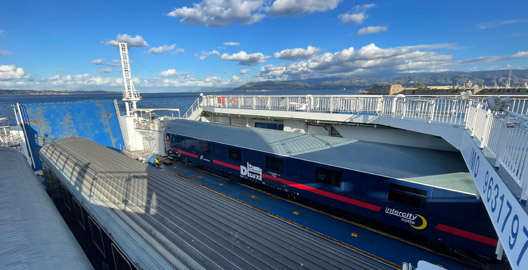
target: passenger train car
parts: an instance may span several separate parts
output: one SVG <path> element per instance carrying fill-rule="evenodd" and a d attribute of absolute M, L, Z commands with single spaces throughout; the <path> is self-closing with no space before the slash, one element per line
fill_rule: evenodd
<path fill-rule="evenodd" d="M 374 259 L 300 229 L 231 199 L 153 167 L 86 139 L 72 137 L 54 141 L 43 146 L 39 152 L 47 182 L 58 187 L 57 202 L 68 222 L 78 237 L 96 269 L 114 270 L 151 269 L 312 269 L 394 269 L 394 264 Z"/>
<path fill-rule="evenodd" d="M 0 269 L 41 269 L 74 270 L 94 269 L 84 252 L 58 211 L 23 155 L 19 152 L 13 149 L 5 147 L 0 147 Z"/>
<path fill-rule="evenodd" d="M 468 250 L 484 257 L 494 258 L 497 244 L 497 237 L 482 203 L 477 198 L 477 189 L 459 153 L 385 144 L 365 142 L 343 138 L 293 133 L 266 129 L 239 127 L 184 120 L 174 120 L 166 128 L 166 150 L 184 161 L 223 173 L 232 179 L 237 178 L 256 183 L 260 186 L 270 188 L 311 201 L 317 204 L 365 218 L 373 224 L 385 224 L 389 230 L 408 232 L 412 235 L 426 239 L 428 244 L 449 248 L 451 251 Z"/>

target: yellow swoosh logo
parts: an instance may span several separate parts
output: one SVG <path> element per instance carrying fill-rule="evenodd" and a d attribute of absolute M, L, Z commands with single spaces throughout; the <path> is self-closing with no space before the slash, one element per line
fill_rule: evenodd
<path fill-rule="evenodd" d="M 418 214 L 414 214 L 417 216 L 422 220 L 422 225 L 418 226 L 410 225 L 414 228 L 420 230 L 425 229 L 427 227 L 427 223 L 426 219 L 422 216 Z"/>

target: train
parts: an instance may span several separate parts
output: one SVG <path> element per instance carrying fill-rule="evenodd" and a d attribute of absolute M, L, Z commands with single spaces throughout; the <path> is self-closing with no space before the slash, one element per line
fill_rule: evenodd
<path fill-rule="evenodd" d="M 46 269 L 69 270 L 86 270 L 94 268 L 52 201 L 46 192 L 44 187 L 29 165 L 25 157 L 16 149 L 5 147 L 0 147 L 0 269 Z"/>
<path fill-rule="evenodd" d="M 166 151 L 171 156 L 185 163 L 202 167 L 224 176 L 233 181 L 243 181 L 261 188 L 299 199 L 333 213 L 338 213 L 404 237 L 410 236 L 435 249 L 469 258 L 494 260 L 498 239 L 482 203 L 478 198 L 478 191 L 460 153 L 354 140 L 348 138 L 296 133 L 260 128 L 252 128 L 177 119 L 167 125 L 165 136 Z"/>
<path fill-rule="evenodd" d="M 300 228 L 292 226 L 267 214 L 157 168 L 140 162 L 117 151 L 83 138 L 71 137 L 46 143 L 39 152 L 45 178 L 51 189 L 56 188 L 55 195 L 56 204 L 84 248 L 95 269 L 113 270 L 156 269 L 373 269 L 395 269 L 394 264 L 367 256 L 344 246 L 327 240 Z"/>

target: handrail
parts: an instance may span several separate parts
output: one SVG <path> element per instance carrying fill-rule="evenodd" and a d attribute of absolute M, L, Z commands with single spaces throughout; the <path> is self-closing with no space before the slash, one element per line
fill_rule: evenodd
<path fill-rule="evenodd" d="M 521 199 L 526 199 L 528 195 L 528 127 L 524 123 L 528 123 L 528 96 L 516 96 L 512 98 L 512 110 L 508 112 L 508 117 L 502 117 L 496 113 L 492 113 L 485 102 L 487 96 L 471 96 L 470 99 L 465 99 L 460 96 L 400 96 L 362 95 L 229 95 L 223 96 L 212 95 L 203 97 L 202 107 L 233 109 L 306 112 L 313 113 L 348 114 L 363 114 L 389 117 L 401 119 L 416 120 L 428 123 L 447 124 L 465 128 L 480 144 L 480 148 L 485 148 L 496 157 L 496 166 L 502 166 L 512 177 L 523 190 Z M 188 112 L 193 111 L 198 105 L 193 104 Z M 509 123 L 515 119 L 516 123 Z M 185 113 L 185 117 L 191 114 Z"/>
<path fill-rule="evenodd" d="M 198 97 L 191 105 L 182 118 L 186 119 L 189 118 L 200 105 L 200 97 Z"/>

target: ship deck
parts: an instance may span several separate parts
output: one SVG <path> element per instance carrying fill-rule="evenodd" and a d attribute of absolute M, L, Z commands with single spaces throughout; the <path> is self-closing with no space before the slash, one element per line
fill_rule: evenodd
<path fill-rule="evenodd" d="M 92 216 L 96 218 L 136 264 L 144 268 L 154 261 L 160 268 L 223 269 L 389 269 L 396 266 L 379 258 L 346 247 L 276 217 L 169 173 L 134 160 L 126 156 L 85 139 L 68 138 L 55 141 L 43 147 L 40 154 L 56 175 L 60 175 L 61 181 L 76 197 Z"/>
<path fill-rule="evenodd" d="M 415 239 L 410 238 L 406 239 L 382 232 L 364 225 L 313 208 L 252 187 L 242 183 L 233 183 L 204 171 L 175 162 L 173 165 L 161 165 L 162 169 L 187 181 L 214 191 L 216 193 L 236 201 L 288 223 L 300 229 L 327 239 L 337 244 L 365 255 L 375 260 L 383 261 L 393 267 L 401 266 L 404 261 L 416 265 L 419 260 L 424 260 L 444 267 L 448 269 L 478 269 L 456 259 L 433 251 L 423 246 L 416 244 Z M 490 269 L 501 269 L 502 264 L 496 265 L 491 264 L 486 266 Z"/>

